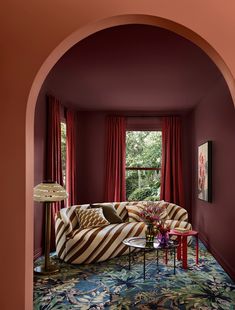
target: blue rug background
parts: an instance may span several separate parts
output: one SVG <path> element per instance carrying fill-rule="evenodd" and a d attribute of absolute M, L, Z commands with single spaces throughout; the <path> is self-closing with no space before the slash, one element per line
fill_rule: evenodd
<path fill-rule="evenodd" d="M 52 262 L 60 265 L 61 271 L 58 275 L 47 277 L 35 276 L 34 283 L 34 310 L 65 309 L 145 309 L 202 309 L 222 309 L 235 309 L 235 284 L 200 241 L 199 265 L 195 265 L 195 250 L 194 245 L 189 246 L 188 251 L 188 261 L 189 269 L 185 270 L 181 268 L 181 262 L 177 262 L 176 276 L 173 273 L 173 257 L 169 257 L 168 265 L 165 265 L 162 250 L 159 262 L 159 271 L 156 267 L 156 252 L 153 251 L 146 254 L 146 281 L 143 280 L 143 254 L 140 252 L 134 254 L 131 271 L 128 270 L 128 256 L 121 256 L 104 262 L 87 265 L 72 265 L 61 262 L 54 254 L 52 258 Z M 36 265 L 42 261 L 42 258 L 37 261 Z"/>

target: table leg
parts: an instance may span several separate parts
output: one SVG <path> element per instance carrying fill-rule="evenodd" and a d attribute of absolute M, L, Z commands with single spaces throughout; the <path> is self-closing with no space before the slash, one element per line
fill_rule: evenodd
<path fill-rule="evenodd" d="M 129 245 L 129 271 L 131 268 L 131 249 Z"/>
<path fill-rule="evenodd" d="M 199 258 L 198 260 L 199 256 L 199 252 L 198 239 L 198 233 L 196 236 L 196 264 L 198 264 Z"/>
<path fill-rule="evenodd" d="M 179 246 L 178 244 L 177 251 L 177 260 L 181 260 L 182 245 L 182 243 L 181 236 L 177 236 L 178 242 Z"/>
<path fill-rule="evenodd" d="M 159 271 L 159 254 L 157 249 L 157 268 Z"/>
<path fill-rule="evenodd" d="M 167 266 L 168 262 L 168 250 L 166 248 L 165 253 L 165 263 Z"/>
<path fill-rule="evenodd" d="M 144 260 L 143 269 L 144 279 L 145 281 L 145 248 L 144 250 Z"/>
<path fill-rule="evenodd" d="M 182 264 L 184 269 L 187 269 L 187 236 L 182 236 L 182 241 L 183 257 L 183 262 Z"/>
<path fill-rule="evenodd" d="M 174 259 L 174 274 L 175 276 L 176 263 L 176 255 L 175 251 L 176 251 L 174 247 L 174 253 L 173 251 Z"/>

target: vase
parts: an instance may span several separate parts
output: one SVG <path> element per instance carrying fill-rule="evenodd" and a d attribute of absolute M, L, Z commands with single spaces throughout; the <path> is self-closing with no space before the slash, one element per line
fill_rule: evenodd
<path fill-rule="evenodd" d="M 153 224 L 149 224 L 147 225 L 146 234 L 146 247 L 153 247 L 155 234 L 154 226 Z"/>
<path fill-rule="evenodd" d="M 160 242 L 159 246 L 160 245 L 162 247 L 166 247 L 168 245 L 169 237 L 168 232 L 163 232 L 159 234 L 158 238 Z"/>

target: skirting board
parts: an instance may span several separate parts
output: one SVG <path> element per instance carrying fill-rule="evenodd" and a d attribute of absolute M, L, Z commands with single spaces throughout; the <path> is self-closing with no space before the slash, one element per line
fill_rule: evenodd
<path fill-rule="evenodd" d="M 211 253 L 223 268 L 229 275 L 233 280 L 234 282 L 235 280 L 235 271 L 223 258 L 218 252 L 217 250 L 208 244 L 206 240 L 207 238 L 200 233 L 199 236 L 200 239 L 206 247 L 209 252 L 211 252 Z"/>

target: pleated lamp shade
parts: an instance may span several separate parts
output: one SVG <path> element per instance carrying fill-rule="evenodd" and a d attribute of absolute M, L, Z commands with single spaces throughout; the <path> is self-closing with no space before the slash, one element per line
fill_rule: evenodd
<path fill-rule="evenodd" d="M 42 202 L 52 202 L 61 201 L 67 198 L 68 197 L 68 193 L 66 191 L 61 185 L 56 182 L 43 182 L 34 187 L 34 194 L 33 196 L 35 201 Z"/>

